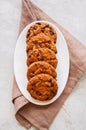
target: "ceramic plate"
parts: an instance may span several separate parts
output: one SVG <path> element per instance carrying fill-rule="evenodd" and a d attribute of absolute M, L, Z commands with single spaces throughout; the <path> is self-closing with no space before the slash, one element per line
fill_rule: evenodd
<path fill-rule="evenodd" d="M 21 92 L 25 97 L 27 99 L 31 102 L 38 105 L 47 105 L 55 101 L 61 94 L 64 89 L 68 78 L 69 70 L 69 54 L 66 42 L 61 32 L 56 26 L 51 23 L 47 21 L 36 21 L 34 22 L 33 22 L 25 27 L 23 31 L 21 33 L 17 41 L 16 48 L 15 47 L 14 62 L 14 71 L 16 80 L 19 88 Z M 58 36 L 57 40 L 56 45 L 58 52 L 58 54 L 56 55 L 58 58 L 58 65 L 56 69 L 57 73 L 58 90 L 57 94 L 56 95 L 53 99 L 46 101 L 42 101 L 36 100 L 33 98 L 31 96 L 27 90 L 26 88 L 28 80 L 27 82 L 26 72 L 27 73 L 26 56 L 26 33 L 30 27 L 32 25 L 37 22 L 45 22 L 50 24 L 55 29 L 57 33 L 57 38 Z"/>

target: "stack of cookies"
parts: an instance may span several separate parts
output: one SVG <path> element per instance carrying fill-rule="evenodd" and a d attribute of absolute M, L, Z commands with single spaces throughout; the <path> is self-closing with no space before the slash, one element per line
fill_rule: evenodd
<path fill-rule="evenodd" d="M 27 85 L 27 89 L 31 96 L 36 99 L 42 101 L 44 101 L 52 99 L 56 94 L 58 90 L 58 84 L 57 86 L 56 78 L 57 74 L 55 69 L 56 69 L 58 61 L 56 57 L 57 50 L 56 45 L 57 35 L 55 30 L 51 25 L 44 22 L 40 22 L 36 23 L 29 28 L 27 33 L 26 36 L 26 45 L 27 61 L 26 60 L 28 68 L 27 73 L 28 84 Z"/>

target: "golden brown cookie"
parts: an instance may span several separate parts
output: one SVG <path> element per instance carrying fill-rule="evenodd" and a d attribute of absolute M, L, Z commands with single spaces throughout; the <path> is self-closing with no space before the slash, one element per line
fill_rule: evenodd
<path fill-rule="evenodd" d="M 34 62 L 41 61 L 45 61 L 50 64 L 51 64 L 55 69 L 57 65 L 57 61 L 58 61 L 54 52 L 47 48 L 41 48 L 39 49 L 35 49 L 30 53 L 27 54 L 27 66 L 28 66 Z"/>
<path fill-rule="evenodd" d="M 35 76 L 29 80 L 27 87 L 27 89 L 32 97 L 38 100 L 43 101 L 49 100 L 53 98 L 56 94 L 58 90 L 58 86 L 55 79 L 51 76 L 47 74 L 40 74 L 36 76 Z"/>
<path fill-rule="evenodd" d="M 27 71 L 27 76 L 28 80 L 35 76 L 39 74 L 43 74 L 44 72 L 44 74 L 48 74 L 52 76 L 54 78 L 56 78 L 56 74 L 57 75 L 54 67 L 46 62 L 44 61 L 37 61 L 39 62 L 35 62 L 30 65 Z"/>
<path fill-rule="evenodd" d="M 36 23 L 30 27 L 30 30 L 29 28 L 26 36 L 27 40 L 28 41 L 31 37 L 35 36 L 40 33 L 44 33 L 46 35 L 50 37 L 51 41 L 54 41 L 52 42 L 56 43 L 57 37 L 55 29 L 49 24 L 48 24 L 44 22 L 40 22 L 42 23 L 39 22 L 37 23 Z"/>
<path fill-rule="evenodd" d="M 30 51 L 34 49 L 43 48 L 45 47 L 50 49 L 56 53 L 57 51 L 56 46 L 51 40 L 49 36 L 47 36 L 43 33 L 39 33 L 38 35 L 31 37 L 31 39 L 27 41 L 26 52 Z"/>

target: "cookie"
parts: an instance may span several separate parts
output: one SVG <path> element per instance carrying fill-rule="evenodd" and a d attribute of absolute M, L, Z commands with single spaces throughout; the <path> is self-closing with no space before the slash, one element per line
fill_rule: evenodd
<path fill-rule="evenodd" d="M 50 64 L 55 68 L 56 68 L 57 64 L 58 61 L 54 52 L 47 48 L 41 48 L 39 49 L 34 49 L 32 52 L 27 54 L 27 59 L 26 63 L 27 61 L 27 66 L 28 66 L 34 62 L 41 61 L 45 61 Z"/>
<path fill-rule="evenodd" d="M 44 33 L 46 35 L 50 37 L 51 41 L 54 41 L 52 42 L 56 43 L 57 37 L 55 29 L 49 24 L 48 24 L 44 22 L 40 22 L 42 23 L 39 22 L 37 23 L 36 23 L 29 28 L 26 36 L 28 42 L 28 39 L 29 41 L 31 37 L 35 36 L 40 33 Z"/>
<path fill-rule="evenodd" d="M 26 52 L 30 51 L 34 49 L 43 48 L 45 47 L 50 49 L 56 53 L 57 52 L 56 45 L 50 40 L 49 36 L 47 36 L 43 33 L 39 33 L 38 35 L 34 36 L 28 41 L 27 40 Z"/>
<path fill-rule="evenodd" d="M 35 76 L 29 80 L 28 84 L 27 85 L 27 89 L 31 96 L 36 99 L 42 101 L 44 101 L 52 99 L 56 94 L 58 90 L 58 86 L 56 80 L 51 76 L 47 74 L 40 74 L 36 76 Z"/>
<path fill-rule="evenodd" d="M 54 67 L 46 62 L 44 61 L 37 61 L 39 62 L 35 62 L 30 65 L 27 71 L 27 76 L 28 80 L 35 76 L 39 74 L 43 74 L 44 72 L 44 74 L 48 74 L 52 76 L 54 78 L 56 78 L 56 74 L 57 75 Z"/>

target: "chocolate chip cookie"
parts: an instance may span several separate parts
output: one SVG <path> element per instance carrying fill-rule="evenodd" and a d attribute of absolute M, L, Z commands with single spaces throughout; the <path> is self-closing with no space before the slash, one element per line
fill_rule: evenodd
<path fill-rule="evenodd" d="M 56 78 L 56 74 L 57 75 L 54 67 L 51 65 L 44 61 L 37 61 L 39 62 L 35 62 L 31 64 L 28 68 L 27 72 L 27 76 L 28 80 L 35 76 L 39 74 L 44 74 L 42 73 L 47 74 L 48 74 L 52 76 L 54 78 Z"/>
<path fill-rule="evenodd" d="M 54 52 L 47 48 L 42 48 L 38 49 L 35 49 L 30 53 L 27 54 L 27 66 L 28 66 L 34 62 L 41 61 L 45 61 L 50 64 L 55 68 L 56 68 L 57 64 L 58 61 Z"/>
<path fill-rule="evenodd" d="M 44 33 L 39 33 L 38 35 L 34 36 L 29 40 L 27 41 L 26 52 L 30 51 L 34 49 L 43 48 L 45 47 L 50 49 L 56 53 L 57 52 L 56 45 L 52 42 L 54 41 L 51 41 L 50 37 L 45 35 Z"/>
<path fill-rule="evenodd" d="M 43 101 L 49 100 L 53 98 L 56 94 L 58 90 L 58 86 L 55 79 L 51 76 L 47 74 L 40 74 L 36 76 L 35 76 L 29 80 L 28 84 L 27 85 L 27 89 L 32 97 L 38 100 Z"/>
<path fill-rule="evenodd" d="M 55 29 L 49 24 L 48 24 L 44 22 L 40 22 L 42 23 L 39 22 L 37 23 L 36 23 L 29 28 L 26 36 L 28 42 L 28 39 L 29 41 L 31 37 L 35 36 L 40 33 L 44 33 L 46 35 L 50 37 L 51 41 L 54 41 L 52 42 L 56 43 L 57 37 Z"/>

